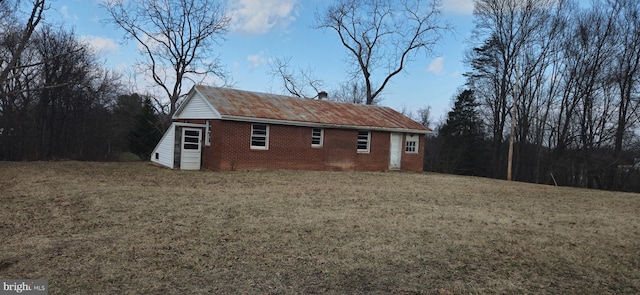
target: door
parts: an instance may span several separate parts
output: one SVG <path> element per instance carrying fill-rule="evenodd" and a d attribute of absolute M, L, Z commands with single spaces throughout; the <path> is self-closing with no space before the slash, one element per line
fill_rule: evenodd
<path fill-rule="evenodd" d="M 390 138 L 390 157 L 389 170 L 399 170 L 401 167 L 402 144 L 402 133 L 391 133 Z"/>
<path fill-rule="evenodd" d="M 201 152 L 202 140 L 201 142 L 202 134 L 202 130 L 198 128 L 182 128 L 182 141 L 181 145 L 180 166 L 181 170 L 199 170 L 201 165 Z"/>

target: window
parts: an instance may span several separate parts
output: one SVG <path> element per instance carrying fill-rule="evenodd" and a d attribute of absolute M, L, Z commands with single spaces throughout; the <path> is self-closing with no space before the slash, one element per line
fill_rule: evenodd
<path fill-rule="evenodd" d="M 408 153 L 418 153 L 418 142 L 419 136 L 414 134 L 408 134 L 406 135 L 405 152 Z"/>
<path fill-rule="evenodd" d="M 312 147 L 322 147 L 323 143 L 323 129 L 321 128 L 312 128 L 312 130 L 311 143 Z"/>
<path fill-rule="evenodd" d="M 370 132 L 368 131 L 358 131 L 357 148 L 357 152 L 362 153 L 369 153 L 370 143 Z"/>
<path fill-rule="evenodd" d="M 186 129 L 186 127 L 183 131 L 183 149 L 186 150 L 199 150 L 200 148 L 200 129 Z"/>
<path fill-rule="evenodd" d="M 269 126 L 265 124 L 252 124 L 251 141 L 251 149 L 264 149 L 264 150 L 268 149 L 268 138 Z"/>
<path fill-rule="evenodd" d="M 207 119 L 206 124 L 205 142 L 206 147 L 211 145 L 211 121 Z"/>

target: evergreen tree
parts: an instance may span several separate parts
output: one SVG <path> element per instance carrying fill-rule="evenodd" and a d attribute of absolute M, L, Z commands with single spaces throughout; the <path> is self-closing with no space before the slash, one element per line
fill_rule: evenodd
<path fill-rule="evenodd" d="M 129 150 L 143 159 L 149 159 L 151 153 L 156 145 L 162 137 L 162 131 L 159 124 L 159 117 L 155 110 L 149 97 L 145 97 L 142 106 L 142 108 L 139 113 L 135 115 L 134 124 L 127 137 L 128 141 Z"/>
<path fill-rule="evenodd" d="M 443 148 L 442 159 L 445 163 L 445 172 L 458 174 L 486 176 L 487 169 L 485 164 L 487 157 L 484 138 L 485 134 L 483 129 L 482 122 L 478 114 L 477 109 L 479 105 L 476 101 L 472 90 L 464 90 L 456 99 L 453 109 L 448 114 L 447 120 L 439 130 L 439 137 L 441 137 Z"/>

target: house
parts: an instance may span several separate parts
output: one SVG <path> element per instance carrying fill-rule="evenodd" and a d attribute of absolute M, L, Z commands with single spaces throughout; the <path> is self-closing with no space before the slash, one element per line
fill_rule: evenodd
<path fill-rule="evenodd" d="M 430 133 L 429 129 L 388 107 L 331 102 L 325 100 L 303 99 L 277 95 L 197 85 L 192 88 L 173 116 L 173 122 L 151 154 L 151 161 L 173 169 L 196 170 L 203 168 L 216 171 L 227 170 L 268 169 L 319 170 L 352 170 L 375 171 L 391 170 L 422 171 L 423 165 L 425 134 Z"/>

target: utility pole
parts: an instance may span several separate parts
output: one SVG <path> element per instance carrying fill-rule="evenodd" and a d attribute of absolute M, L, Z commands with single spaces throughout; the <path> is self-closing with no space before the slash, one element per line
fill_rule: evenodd
<path fill-rule="evenodd" d="M 513 101 L 511 117 L 510 140 L 509 144 L 508 159 L 508 163 L 507 180 L 510 181 L 512 180 L 512 171 L 513 153 L 513 149 L 515 133 L 516 115 L 517 101 L 518 93 L 519 75 L 519 71 L 516 64 L 516 79 L 514 87 Z"/>

